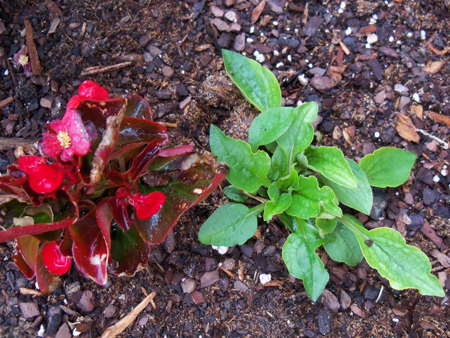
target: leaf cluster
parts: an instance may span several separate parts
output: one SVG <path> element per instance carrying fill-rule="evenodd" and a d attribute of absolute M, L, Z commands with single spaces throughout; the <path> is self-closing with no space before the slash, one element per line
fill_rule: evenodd
<path fill-rule="evenodd" d="M 261 111 L 250 126 L 248 143 L 230 138 L 212 124 L 210 131 L 210 144 L 212 153 L 229 166 L 228 180 L 232 184 L 223 191 L 232 202 L 218 208 L 203 225 L 199 232 L 199 239 L 202 243 L 220 246 L 229 246 L 245 243 L 257 230 L 257 215 L 263 213 L 264 222 L 278 217 L 291 232 L 283 247 L 282 256 L 290 273 L 303 281 L 306 291 L 314 302 L 320 296 L 330 278 L 315 250 L 322 245 L 333 260 L 354 266 L 364 259 L 397 289 L 416 288 L 421 294 L 444 296 L 444 292 L 437 278 L 430 274 L 431 266 L 427 256 L 419 250 L 406 244 L 400 233 L 388 228 L 380 228 L 368 231 L 352 216 L 343 214 L 341 204 L 369 215 L 372 207 L 373 198 L 371 186 L 380 187 L 395 187 L 404 183 L 407 179 L 416 159 L 415 154 L 396 148 L 381 148 L 361 159 L 359 163 L 347 158 L 337 147 L 313 146 L 314 129 L 311 124 L 317 119 L 318 105 L 313 101 L 297 107 L 281 107 L 281 94 L 275 76 L 256 62 L 224 49 L 223 54 L 226 71 L 248 100 Z M 249 197 L 261 204 L 249 206 L 244 204 Z"/>

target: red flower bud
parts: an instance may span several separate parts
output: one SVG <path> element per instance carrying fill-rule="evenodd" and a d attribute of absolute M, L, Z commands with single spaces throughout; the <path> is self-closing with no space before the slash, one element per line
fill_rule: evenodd
<path fill-rule="evenodd" d="M 109 95 L 108 90 L 103 87 L 99 85 L 94 81 L 86 80 L 79 86 L 78 95 L 73 96 L 69 101 L 67 105 L 67 109 L 71 109 L 76 108 L 81 101 L 86 99 L 93 100 L 105 100 L 109 99 Z"/>
<path fill-rule="evenodd" d="M 158 212 L 162 207 L 167 197 L 163 193 L 157 192 L 153 192 L 148 195 L 136 194 L 129 198 L 129 202 L 134 207 L 136 211 L 136 215 L 140 220 L 144 220 L 148 219 Z"/>
<path fill-rule="evenodd" d="M 61 184 L 64 178 L 64 174 L 60 168 L 57 164 L 48 164 L 42 157 L 31 155 L 33 156 L 24 156 L 20 157 L 18 162 L 20 170 L 27 174 L 29 184 L 32 189 L 36 192 L 42 194 L 51 192 L 57 189 Z"/>
<path fill-rule="evenodd" d="M 71 258 L 62 255 L 59 245 L 55 242 L 50 242 L 45 244 L 42 250 L 42 256 L 43 262 L 48 271 L 53 274 L 62 275 L 68 272 L 71 264 Z"/>

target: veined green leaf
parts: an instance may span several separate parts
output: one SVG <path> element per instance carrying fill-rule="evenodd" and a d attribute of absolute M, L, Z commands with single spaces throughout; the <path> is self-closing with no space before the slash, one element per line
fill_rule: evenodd
<path fill-rule="evenodd" d="M 335 234 L 336 238 L 335 240 L 324 244 L 324 247 L 329 256 L 336 262 L 342 262 L 347 264 L 351 266 L 355 266 L 362 261 L 364 257 L 360 248 L 358 241 L 356 237 L 351 230 L 350 230 L 339 221 L 338 221 L 333 233 Z"/>
<path fill-rule="evenodd" d="M 365 173 L 358 165 L 357 163 L 350 159 L 346 159 L 357 181 L 357 188 L 349 188 L 338 184 L 322 176 L 321 179 L 325 185 L 329 186 L 334 191 L 340 202 L 348 206 L 365 214 L 369 215 L 372 207 L 373 199 L 373 193 Z"/>
<path fill-rule="evenodd" d="M 265 205 L 258 205 L 257 207 L 250 209 L 244 205 L 235 203 L 229 203 L 218 208 L 205 222 L 200 229 L 198 237 L 200 242 L 204 244 L 212 244 L 218 246 L 226 246 L 241 245 L 254 235 L 257 229 L 257 216 L 263 209 Z"/>
<path fill-rule="evenodd" d="M 270 108 L 260 113 L 253 121 L 249 130 L 249 142 L 255 152 L 259 145 L 260 146 L 269 144 L 279 138 L 290 126 L 294 118 L 294 109 L 291 107 L 279 107 L 275 108 Z"/>
<path fill-rule="evenodd" d="M 378 270 L 381 276 L 388 279 L 391 285 L 394 289 L 402 290 L 408 288 L 413 288 L 418 289 L 421 294 L 444 297 L 445 293 L 437 278 L 430 274 L 431 269 L 431 265 L 427 256 L 417 248 L 407 245 L 404 238 L 396 231 L 392 229 L 383 227 L 367 231 L 357 219 L 349 215 L 344 215 L 342 221 L 356 236 L 363 254 L 370 266 Z"/>
<path fill-rule="evenodd" d="M 292 197 L 292 202 L 290 206 L 286 211 L 287 214 L 305 219 L 318 216 L 322 209 L 338 217 L 342 217 L 342 210 L 335 204 L 334 200 L 335 196 L 333 192 L 330 188 L 325 186 L 321 188 L 319 188 L 317 179 L 313 176 L 305 177 L 303 176 L 299 176 L 299 189 L 293 192 Z"/>
<path fill-rule="evenodd" d="M 290 193 L 281 193 L 277 187 L 276 183 L 273 183 L 269 186 L 268 193 L 271 200 L 265 203 L 264 214 L 264 220 L 267 221 L 271 220 L 274 215 L 280 214 L 288 208 L 292 201 L 292 197 Z"/>
<path fill-rule="evenodd" d="M 307 167 L 319 173 L 326 178 L 336 183 L 346 187 L 353 188 L 357 188 L 357 181 L 351 170 L 349 165 L 345 160 L 343 153 L 336 147 L 327 147 L 324 146 L 320 147 L 310 147 L 306 149 L 304 154 L 306 157 L 308 162 Z"/>
<path fill-rule="evenodd" d="M 248 196 L 241 192 L 241 190 L 232 185 L 228 186 L 223 189 L 224 194 L 231 200 L 235 202 L 242 203 L 243 203 L 248 200 Z"/>
<path fill-rule="evenodd" d="M 416 154 L 400 149 L 384 147 L 377 150 L 372 154 L 367 155 L 363 158 L 361 160 L 359 164 L 361 168 L 365 173 L 367 175 L 369 184 L 373 186 L 384 188 L 388 186 L 392 187 L 396 187 L 406 182 L 417 157 Z"/>
<path fill-rule="evenodd" d="M 320 238 L 318 230 L 314 227 L 297 218 L 295 220 L 300 223 L 298 226 L 298 232 L 289 235 L 283 247 L 282 254 L 283 259 L 291 275 L 297 278 L 302 279 L 307 292 L 313 301 L 316 301 L 323 291 L 329 279 L 328 273 L 324 267 L 320 258 L 316 255 L 315 251 L 319 246 L 324 244 L 325 240 Z"/>
<path fill-rule="evenodd" d="M 320 236 L 322 237 L 326 234 L 331 233 L 333 232 L 335 228 L 337 223 L 337 219 L 335 218 L 330 219 L 326 218 L 322 218 L 316 217 L 315 220 L 316 225 L 319 230 Z"/>
<path fill-rule="evenodd" d="M 299 180 L 297 172 L 295 170 L 295 165 L 292 165 L 290 169 L 290 173 L 287 175 L 277 180 L 276 183 L 277 186 L 280 191 L 285 192 L 283 191 L 289 192 L 300 189 L 299 188 Z"/>
<path fill-rule="evenodd" d="M 295 158 L 297 154 L 308 147 L 312 141 L 314 136 L 314 130 L 311 123 L 317 119 L 318 106 L 316 102 L 309 102 L 293 109 L 294 115 L 294 120 L 287 130 L 277 140 L 278 145 L 283 148 L 283 149 L 289 157 Z"/>
<path fill-rule="evenodd" d="M 222 51 L 226 72 L 232 80 L 241 91 L 248 101 L 257 107 L 261 111 L 271 108 L 280 107 L 281 103 L 281 91 L 276 78 L 271 71 L 263 67 L 257 62 L 233 52 L 224 49 Z"/>
<path fill-rule="evenodd" d="M 242 141 L 227 137 L 220 129 L 211 124 L 210 139 L 211 152 L 217 157 L 218 161 L 225 161 L 231 169 L 227 177 L 231 184 L 238 188 L 251 193 L 256 191 L 262 185 L 268 187 L 271 183 L 267 177 L 270 166 L 270 158 L 267 153 L 260 151 L 253 153 L 250 148 L 250 145 Z"/>
<path fill-rule="evenodd" d="M 271 166 L 269 170 L 268 177 L 272 180 L 276 180 L 280 178 L 285 176 L 288 172 L 289 166 L 289 160 L 286 153 L 284 152 L 282 148 L 278 147 L 277 147 L 271 158 Z"/>

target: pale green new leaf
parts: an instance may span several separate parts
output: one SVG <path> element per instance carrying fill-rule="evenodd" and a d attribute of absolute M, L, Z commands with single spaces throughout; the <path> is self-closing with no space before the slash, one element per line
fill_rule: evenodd
<path fill-rule="evenodd" d="M 257 62 L 236 53 L 223 49 L 222 52 L 226 71 L 229 76 L 241 91 L 248 101 L 257 107 L 261 112 L 270 108 L 280 107 L 281 103 L 281 91 L 276 78 L 271 71 L 263 67 Z"/>
<path fill-rule="evenodd" d="M 333 190 L 340 202 L 348 206 L 365 214 L 369 215 L 372 207 L 373 199 L 373 193 L 365 173 L 358 165 L 357 163 L 350 159 L 346 159 L 357 181 L 357 188 L 349 188 L 338 184 L 322 176 L 321 178 L 322 182 Z"/>
<path fill-rule="evenodd" d="M 271 158 L 271 166 L 267 177 L 273 181 L 285 176 L 288 172 L 289 166 L 289 160 L 286 153 L 285 153 L 281 147 L 277 147 Z"/>
<path fill-rule="evenodd" d="M 324 244 L 325 240 L 320 237 L 317 229 L 298 218 L 294 221 L 301 222 L 298 226 L 298 232 L 289 235 L 283 247 L 282 254 L 283 259 L 291 275 L 302 280 L 306 290 L 312 301 L 316 301 L 323 291 L 329 279 L 328 273 L 324 267 L 320 258 L 316 255 L 315 251 L 319 246 Z"/>
<path fill-rule="evenodd" d="M 331 233 L 333 232 L 335 228 L 337 223 L 337 219 L 335 218 L 330 219 L 326 218 L 321 218 L 317 217 L 316 219 L 315 217 L 315 223 L 317 227 L 319 230 L 320 236 L 322 237 L 326 234 Z"/>
<path fill-rule="evenodd" d="M 312 141 L 314 136 L 314 130 L 311 124 L 313 122 L 317 119 L 318 106 L 316 102 L 309 102 L 293 109 L 295 115 L 292 123 L 283 135 L 281 135 L 277 140 L 278 145 L 285 151 L 288 156 L 293 158 L 300 152 L 308 147 Z"/>
<path fill-rule="evenodd" d="M 427 256 L 417 248 L 407 245 L 404 238 L 396 231 L 392 229 L 383 227 L 367 231 L 357 219 L 349 215 L 344 215 L 343 222 L 356 236 L 363 254 L 366 260 L 370 266 L 378 270 L 381 276 L 388 279 L 392 287 L 399 290 L 410 288 L 418 289 L 421 294 L 426 295 L 444 297 L 445 293 L 437 278 L 430 274 L 431 269 L 431 265 Z"/>
<path fill-rule="evenodd" d="M 370 185 L 383 188 L 388 186 L 392 187 L 396 187 L 404 183 L 408 178 L 411 170 L 418 155 L 407 151 L 399 149 L 385 147 L 377 150 L 372 154 L 367 155 L 363 158 L 361 160 L 359 164 L 360 166 L 367 176 Z"/>
<path fill-rule="evenodd" d="M 257 215 L 263 210 L 264 204 L 251 209 L 242 204 L 233 203 L 229 203 L 220 207 L 207 219 L 200 229 L 198 237 L 200 242 L 204 244 L 210 244 L 218 246 L 226 246 L 241 245 L 254 235 L 257 229 Z"/>
<path fill-rule="evenodd" d="M 280 214 L 288 208 L 292 201 L 292 197 L 290 193 L 282 193 L 278 188 L 275 182 L 270 185 L 268 190 L 268 194 L 271 200 L 266 202 L 265 205 L 263 219 L 267 221 L 271 220 L 274 215 Z"/>
<path fill-rule="evenodd" d="M 270 158 L 267 153 L 260 151 L 253 153 L 250 148 L 250 145 L 242 141 L 227 137 L 220 129 L 211 124 L 210 137 L 210 144 L 212 153 L 216 156 L 218 161 L 225 161 L 230 168 L 230 171 L 227 177 L 231 184 L 238 188 L 251 193 L 256 191 L 262 185 L 268 187 L 271 183 L 267 178 L 267 174 L 270 167 Z"/>
<path fill-rule="evenodd" d="M 357 188 L 357 181 L 351 170 L 349 165 L 345 159 L 342 151 L 335 147 L 327 147 L 324 146 L 320 147 L 310 147 L 305 150 L 304 154 L 308 160 L 307 167 L 319 173 L 326 178 L 336 183 L 346 187 L 353 188 Z"/>
<path fill-rule="evenodd" d="M 333 232 L 336 237 L 335 240 L 324 244 L 324 247 L 330 258 L 337 262 L 342 262 L 348 264 L 346 265 L 354 266 L 361 262 L 364 257 L 356 237 L 351 230 L 350 230 L 339 221 L 338 220 L 336 227 Z"/>
<path fill-rule="evenodd" d="M 342 210 L 334 203 L 335 196 L 332 190 L 326 186 L 319 188 L 317 179 L 313 176 L 306 177 L 302 176 L 299 176 L 299 186 L 298 190 L 294 191 L 292 195 L 292 202 L 290 206 L 286 211 L 287 214 L 305 219 L 316 217 L 324 210 L 329 213 L 340 218 L 342 215 Z"/>
<path fill-rule="evenodd" d="M 253 121 L 249 130 L 249 142 L 254 151 L 260 146 L 269 144 L 279 138 L 290 126 L 294 118 L 294 109 L 290 107 L 278 107 L 268 109 L 260 113 Z"/>

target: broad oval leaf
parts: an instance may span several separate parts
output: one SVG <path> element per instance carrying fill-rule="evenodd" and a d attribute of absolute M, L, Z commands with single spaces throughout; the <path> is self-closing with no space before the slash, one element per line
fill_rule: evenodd
<path fill-rule="evenodd" d="M 276 78 L 271 71 L 263 67 L 257 62 L 233 52 L 224 49 L 222 50 L 225 68 L 228 75 L 241 91 L 248 101 L 257 107 L 261 111 L 271 108 L 279 107 L 281 104 L 281 91 Z"/>
<path fill-rule="evenodd" d="M 207 220 L 200 229 L 198 237 L 200 242 L 204 244 L 210 244 L 218 246 L 226 246 L 241 245 L 254 235 L 257 229 L 257 216 L 263 209 L 264 205 L 255 207 L 254 209 L 250 209 L 244 205 L 235 203 L 229 203 L 218 208 Z"/>
<path fill-rule="evenodd" d="M 314 136 L 314 129 L 310 123 L 313 122 L 317 119 L 318 107 L 317 102 L 309 102 L 293 109 L 294 115 L 293 121 L 284 134 L 279 137 L 276 141 L 280 147 L 282 147 L 288 156 L 293 158 L 300 152 L 308 147 L 312 141 Z"/>
<path fill-rule="evenodd" d="M 408 178 L 411 170 L 418 155 L 401 149 L 384 147 L 377 150 L 372 154 L 367 155 L 363 158 L 361 160 L 359 164 L 361 168 L 367 176 L 370 185 L 383 188 L 388 186 L 392 187 L 396 187 L 404 183 Z"/>
<path fill-rule="evenodd" d="M 324 248 L 333 261 L 346 263 L 347 265 L 354 266 L 361 262 L 364 257 L 360 248 L 358 241 L 356 237 L 351 230 L 350 230 L 339 221 L 338 221 L 333 233 L 335 234 L 336 238 L 334 241 L 331 241 L 324 244 Z"/>
<path fill-rule="evenodd" d="M 113 263 L 111 266 L 111 272 L 119 276 L 132 276 L 139 270 L 145 267 L 148 261 L 150 252 L 150 247 L 141 237 L 134 224 L 132 224 L 126 233 L 120 226 L 112 224 L 111 233 L 111 256 Z"/>
<path fill-rule="evenodd" d="M 369 215 L 372 208 L 373 200 L 373 193 L 365 173 L 358 165 L 357 163 L 350 159 L 346 159 L 357 181 L 357 188 L 349 188 L 338 184 L 322 176 L 321 178 L 322 182 L 333 190 L 340 202 L 346 205 L 367 215 Z"/>
<path fill-rule="evenodd" d="M 407 245 L 404 238 L 396 231 L 392 229 L 383 227 L 367 231 L 357 219 L 349 215 L 344 215 L 343 223 L 355 234 L 363 254 L 366 260 L 370 266 L 378 270 L 381 276 L 388 279 L 392 287 L 399 290 L 410 288 L 418 289 L 421 294 L 435 296 L 444 297 L 445 293 L 438 279 L 434 276 L 430 274 L 431 269 L 431 265 L 427 256 L 417 248 Z M 366 243 L 368 239 L 371 243 Z"/>
<path fill-rule="evenodd" d="M 233 139 L 225 135 L 220 129 L 211 124 L 210 139 L 210 144 L 212 152 L 217 158 L 217 160 L 226 162 L 230 169 L 228 176 L 229 182 L 238 188 L 251 193 L 255 192 L 261 185 L 268 187 L 271 183 L 267 178 L 267 174 L 270 167 L 270 159 L 267 153 L 260 151 L 253 153 L 250 148 L 250 145 L 242 141 Z"/>
<path fill-rule="evenodd" d="M 337 147 L 327 147 L 323 146 L 321 147 L 310 147 L 305 150 L 305 155 L 308 162 L 308 168 L 319 173 L 326 178 L 340 185 L 351 188 L 357 188 L 357 181 L 342 153 Z"/>
<path fill-rule="evenodd" d="M 319 188 L 317 179 L 313 176 L 306 177 L 302 176 L 299 176 L 299 186 L 298 190 L 294 191 L 292 195 L 292 202 L 290 206 L 286 211 L 287 214 L 298 217 L 302 219 L 306 219 L 318 216 L 322 210 L 324 210 L 333 215 L 338 217 L 342 217 L 342 212 L 335 202 L 335 196 L 333 192 L 330 188 L 325 186 L 321 188 Z"/>
<path fill-rule="evenodd" d="M 151 108 L 146 100 L 139 95 L 135 93 L 130 93 L 125 97 L 127 101 L 126 111 L 125 112 L 125 116 L 140 118 L 148 120 L 152 120 Z"/>
<path fill-rule="evenodd" d="M 24 236 L 17 238 L 18 248 L 18 254 L 22 256 L 23 259 L 27 266 L 33 270 L 33 274 L 31 277 L 27 275 L 25 276 L 30 280 L 34 275 L 34 270 L 36 263 L 37 258 L 39 249 L 40 241 L 33 236 Z"/>
<path fill-rule="evenodd" d="M 249 197 L 243 193 L 242 194 L 241 190 L 231 185 L 232 186 L 228 186 L 223 189 L 224 194 L 231 200 L 235 202 L 242 203 L 246 202 L 247 201 Z"/>
<path fill-rule="evenodd" d="M 290 126 L 294 118 L 294 110 L 290 107 L 278 107 L 268 109 L 259 114 L 253 121 L 249 130 L 249 142 L 253 150 L 257 150 L 258 146 L 270 144 L 272 142 L 278 139 Z"/>
<path fill-rule="evenodd" d="M 289 235 L 283 247 L 282 254 L 283 259 L 291 275 L 302 280 L 306 290 L 312 301 L 316 301 L 323 291 L 329 279 L 329 275 L 320 259 L 315 252 L 316 248 L 324 244 L 324 240 L 320 238 L 318 231 L 301 220 L 296 219 L 302 223 L 298 227 L 298 231 Z"/>
<path fill-rule="evenodd" d="M 140 220 L 135 216 L 135 220 L 137 228 L 143 239 L 150 244 L 159 244 L 166 237 L 168 233 L 174 226 L 183 213 L 207 197 L 220 183 L 227 175 L 226 169 L 220 167 L 212 168 L 206 164 L 212 160 L 195 154 L 188 155 L 179 155 L 185 160 L 180 162 L 175 160 L 166 163 L 166 167 L 172 168 L 173 172 L 168 173 L 164 170 L 159 172 L 155 170 L 148 173 L 146 183 L 151 186 L 144 186 L 138 181 L 139 192 L 146 194 L 156 191 L 160 192 L 166 195 L 166 200 L 161 209 L 154 215 L 146 220 Z"/>

